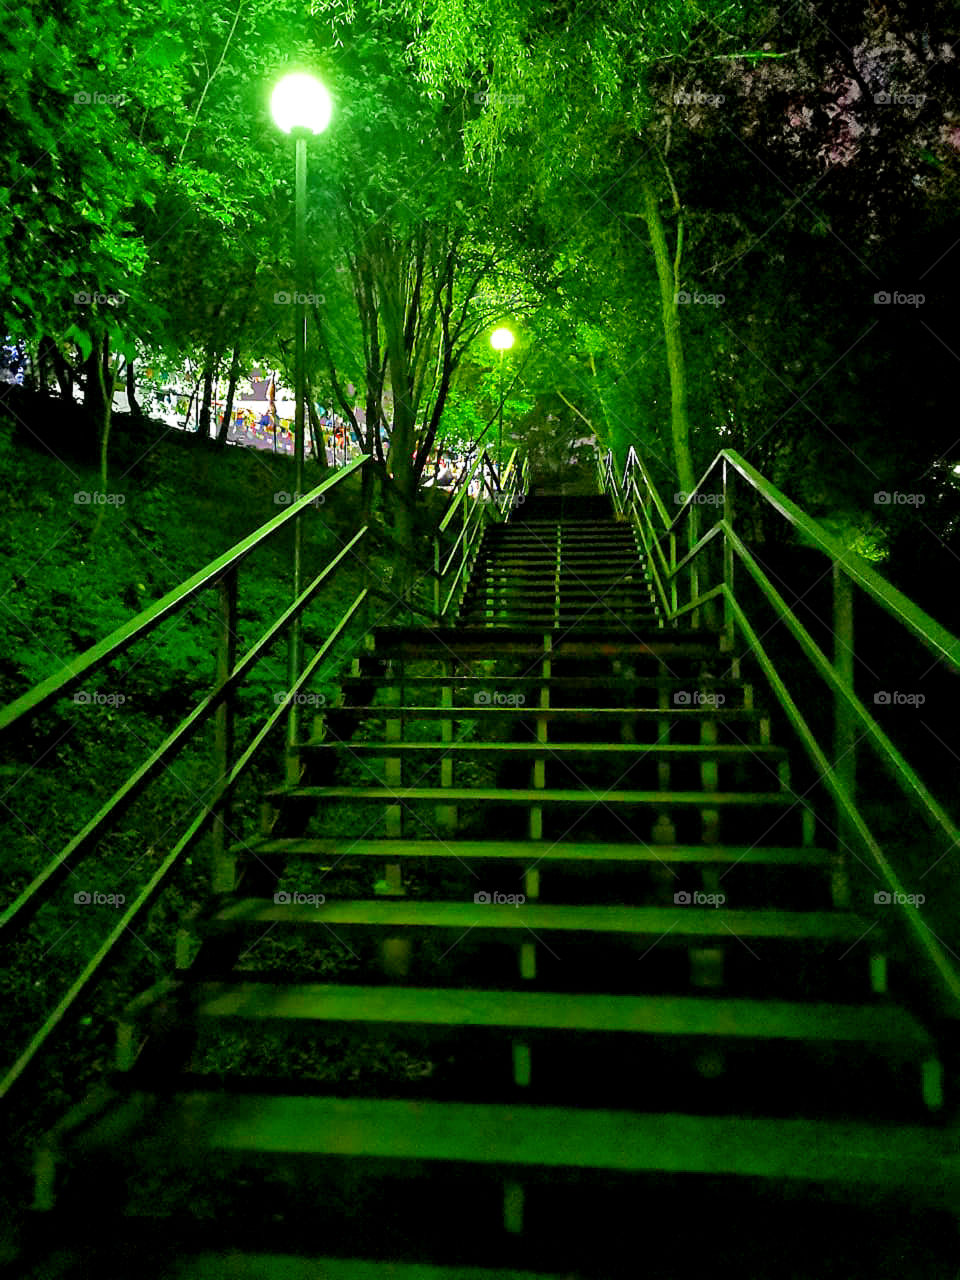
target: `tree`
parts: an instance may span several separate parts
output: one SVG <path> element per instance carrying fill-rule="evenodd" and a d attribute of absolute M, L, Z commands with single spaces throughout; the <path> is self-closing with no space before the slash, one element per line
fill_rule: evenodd
<path fill-rule="evenodd" d="M 333 32 L 347 49 L 338 65 L 338 93 L 345 104 L 323 145 L 311 202 L 316 209 L 313 277 L 323 283 L 323 301 L 315 304 L 318 342 L 339 407 L 378 464 L 393 511 L 394 532 L 404 563 L 409 562 L 420 476 L 432 452 L 455 374 L 469 347 L 492 321 L 506 313 L 518 314 L 532 305 L 531 277 L 540 267 L 530 252 L 519 263 L 517 237 L 492 233 L 499 214 L 484 187 L 463 163 L 460 113 L 421 92 L 409 58 L 410 34 L 398 10 L 370 4 L 333 17 Z M 361 429 L 345 387 L 352 381 L 365 386 L 365 423 Z M 389 424 L 390 454 L 384 457 L 380 429 Z"/>

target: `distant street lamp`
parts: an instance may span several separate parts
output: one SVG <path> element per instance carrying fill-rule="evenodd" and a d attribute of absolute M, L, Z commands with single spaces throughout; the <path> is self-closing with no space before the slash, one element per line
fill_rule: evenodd
<path fill-rule="evenodd" d="M 502 466 L 503 403 L 503 362 L 504 352 L 512 347 L 514 343 L 514 336 L 509 329 L 502 327 L 493 331 L 490 338 L 492 348 L 499 352 L 499 415 L 497 460 L 498 482 Z"/>
<path fill-rule="evenodd" d="M 331 99 L 325 87 L 314 77 L 305 73 L 292 73 L 281 79 L 274 89 L 271 99 L 271 110 L 275 124 L 284 132 L 292 134 L 295 141 L 295 292 L 294 301 L 295 323 L 295 490 L 297 499 L 303 496 L 304 488 L 306 303 L 306 144 L 309 137 L 320 133 L 328 126 L 332 112 Z M 299 614 L 291 626 L 288 675 L 291 688 L 300 675 L 302 651 L 302 620 Z M 300 595 L 302 583 L 302 525 L 299 513 L 294 520 L 293 590 L 295 599 Z M 295 749 L 297 732 L 297 705 L 292 701 L 288 721 L 288 749 Z"/>

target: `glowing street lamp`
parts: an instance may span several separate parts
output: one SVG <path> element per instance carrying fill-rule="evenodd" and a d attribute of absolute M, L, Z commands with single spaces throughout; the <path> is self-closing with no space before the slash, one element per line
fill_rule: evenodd
<path fill-rule="evenodd" d="M 492 348 L 499 352 L 499 415 L 497 460 L 498 482 L 502 464 L 503 405 L 504 400 L 503 389 L 503 362 L 504 352 L 512 347 L 514 343 L 514 335 L 509 329 L 502 327 L 493 331 L 490 338 Z"/>
<path fill-rule="evenodd" d="M 304 130 L 309 133 L 318 134 L 324 131 L 328 125 L 332 114 L 332 104 L 329 93 L 320 81 L 308 73 L 290 73 L 277 83 L 271 98 L 271 110 L 275 123 L 283 132 L 292 133 L 296 130 Z"/>
<path fill-rule="evenodd" d="M 277 83 L 271 97 L 271 112 L 277 127 L 293 136 L 295 143 L 295 298 L 295 489 L 298 500 L 303 495 L 304 485 L 306 299 L 306 144 L 309 137 L 320 133 L 328 126 L 332 112 L 331 99 L 325 87 L 314 76 L 304 73 L 290 73 Z M 288 675 L 291 688 L 300 674 L 302 650 L 302 621 L 299 614 L 291 626 Z M 302 525 L 299 513 L 294 521 L 293 587 L 294 599 L 298 598 L 302 585 Z M 288 722 L 288 748 L 292 750 L 296 747 L 297 725 L 297 703 L 291 702 Z"/>

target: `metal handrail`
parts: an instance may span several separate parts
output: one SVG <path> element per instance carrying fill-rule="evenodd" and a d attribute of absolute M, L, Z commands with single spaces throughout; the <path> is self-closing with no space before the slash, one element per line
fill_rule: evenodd
<path fill-rule="evenodd" d="M 960 671 L 960 641 L 905 595 L 893 586 L 860 557 L 848 551 L 814 519 L 810 517 L 733 450 L 726 450 L 720 455 L 776 510 L 820 550 L 833 559 L 842 561 L 844 572 L 882 608 L 904 626 L 936 655 L 945 659 L 955 670 Z"/>
<path fill-rule="evenodd" d="M 813 545 L 833 560 L 841 562 L 844 572 L 878 604 L 938 656 L 946 660 L 960 673 L 960 640 L 885 579 L 862 558 L 846 549 L 816 520 L 805 512 L 734 450 L 726 449 L 717 454 L 675 517 L 671 519 L 647 470 L 631 445 L 620 491 L 621 497 L 634 468 L 639 473 L 663 524 L 661 534 L 650 543 L 651 548 L 662 542 L 664 536 L 676 532 L 695 506 L 710 476 L 726 462 Z M 686 560 L 674 565 L 672 572 L 676 572 L 686 565 Z"/>
<path fill-rule="evenodd" d="M 148 910 L 181 860 L 208 829 L 216 817 L 218 802 L 232 789 L 264 742 L 286 713 L 286 705 L 281 703 L 265 722 L 230 771 L 220 782 L 211 803 L 201 805 L 178 840 L 71 986 L 0 1082 L 0 1099 L 8 1093 L 81 995 L 93 985 L 101 968 L 123 938 L 131 924 Z M 367 591 L 361 591 L 288 693 L 292 697 L 306 684 L 363 603 Z"/>
<path fill-rule="evenodd" d="M 723 648 L 731 652 L 738 632 L 752 652 L 836 806 L 838 826 L 869 854 L 914 940 L 932 969 L 956 1016 L 960 1016 L 960 972 L 904 891 L 892 865 L 856 804 L 856 743 L 866 741 L 907 800 L 917 806 L 953 847 L 960 847 L 960 826 L 929 789 L 853 690 L 853 589 L 855 585 L 954 672 L 960 672 L 960 640 L 841 543 L 734 450 L 720 451 L 672 519 L 643 460 L 631 447 L 621 476 L 616 470 L 612 453 L 598 460 L 598 479 L 619 512 L 631 519 L 639 535 L 655 587 L 671 624 L 691 614 L 696 627 L 701 609 L 723 604 Z M 807 542 L 830 559 L 834 586 L 834 658 L 830 659 L 783 598 L 734 528 L 735 504 L 732 491 L 734 479 L 744 481 Z M 822 747 L 737 598 L 734 568 L 741 566 L 801 648 L 808 663 L 828 687 L 834 703 L 834 749 Z M 722 573 L 701 587 L 700 574 L 711 546 L 722 549 Z M 700 531 L 700 513 L 707 493 L 722 509 L 709 529 Z"/>
<path fill-rule="evenodd" d="M 188 742 L 199 728 L 257 663 L 275 639 L 287 629 L 292 621 L 311 600 L 322 584 L 361 540 L 368 530 L 365 525 L 312 582 L 301 595 L 264 633 L 233 668 L 229 675 L 185 717 L 143 764 L 138 766 L 86 824 L 0 915 L 0 942 L 15 928 L 20 928 L 44 904 L 58 884 L 92 851 L 95 842 Z"/>
<path fill-rule="evenodd" d="M 447 509 L 438 527 L 438 532 L 444 532 L 451 522 L 455 513 L 469 492 L 469 486 L 478 467 L 480 467 L 485 456 L 484 451 L 479 451 L 470 466 L 462 471 Z"/>
<path fill-rule="evenodd" d="M 223 846 L 232 793 L 237 781 L 268 735 L 295 705 L 296 696 L 364 605 L 369 591 L 364 587 L 334 625 L 323 644 L 293 680 L 241 755 L 233 759 L 232 742 L 233 701 L 237 686 L 283 633 L 289 631 L 328 579 L 368 534 L 366 525 L 355 534 L 237 662 L 232 656 L 237 623 L 236 586 L 238 568 L 247 556 L 367 461 L 364 456 L 342 469 L 110 635 L 6 707 L 0 715 L 0 727 L 9 730 L 68 692 L 81 678 L 115 659 L 206 588 L 217 586 L 221 596 L 220 656 L 216 685 L 115 792 L 0 915 L 0 938 L 15 938 L 66 877 L 90 854 L 104 833 L 214 714 L 219 718 L 211 797 L 199 803 L 178 841 L 0 1082 L 0 1098 L 6 1095 L 82 993 L 90 987 L 133 920 L 146 911 L 182 857 L 209 828 L 214 825 L 213 874 L 214 892 L 231 888 L 232 871 Z"/>
<path fill-rule="evenodd" d="M 434 538 L 434 616 L 437 623 L 446 618 L 455 594 L 463 592 L 485 529 L 490 520 L 505 520 L 507 508 L 528 491 L 529 465 L 527 458 L 518 466 L 519 450 L 513 449 L 501 476 L 485 451 L 479 453 L 468 473 L 463 477 L 459 491 L 440 524 Z M 494 501 L 479 498 L 471 504 L 466 502 L 470 482 L 476 472 L 485 468 L 492 482 L 485 482 L 485 488 L 494 495 Z M 443 555 L 442 540 L 458 508 L 463 513 L 460 532 Z"/>

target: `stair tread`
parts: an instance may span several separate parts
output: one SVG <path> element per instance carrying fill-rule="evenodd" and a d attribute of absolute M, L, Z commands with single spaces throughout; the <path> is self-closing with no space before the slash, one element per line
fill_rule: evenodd
<path fill-rule="evenodd" d="M 755 999 L 586 994 L 559 992 L 448 989 L 393 986 L 374 987 L 316 983 L 292 984 L 260 982 L 203 982 L 194 989 L 197 1015 L 207 1018 L 305 1019 L 347 1023 L 358 1022 L 490 1027 L 676 1035 L 705 1035 L 767 1039 L 883 1042 L 933 1050 L 935 1041 L 910 1013 L 898 1005 L 859 1005 Z"/>
<path fill-rule="evenodd" d="M 705 704 L 669 708 L 639 707 L 541 707 L 534 705 L 483 705 L 471 704 L 456 706 L 375 703 L 371 704 L 348 704 L 329 708 L 327 714 L 360 714 L 370 718 L 439 718 L 476 719 L 505 714 L 520 718 L 608 717 L 641 719 L 670 718 L 678 721 L 708 718 L 715 720 L 758 720 L 766 717 L 768 713 L 758 708 L 726 707 L 719 708 Z"/>
<path fill-rule="evenodd" d="M 509 614 L 505 609 L 485 612 L 472 610 L 465 615 L 467 622 L 479 622 L 485 617 L 502 622 L 507 619 L 518 622 L 535 622 L 544 627 L 565 627 L 572 632 L 589 623 L 599 609 L 584 609 L 571 613 L 560 609 L 539 615 L 526 609 Z M 611 618 L 625 627 L 652 620 L 652 614 L 646 613 L 636 614 L 627 609 L 606 608 L 604 612 L 611 614 Z"/>
<path fill-rule="evenodd" d="M 765 744 L 753 746 L 736 744 L 683 744 L 591 743 L 483 742 L 469 741 L 447 742 L 355 742 L 351 740 L 312 739 L 301 744 L 301 749 L 324 750 L 344 749 L 353 755 L 392 756 L 407 754 L 451 753 L 456 754 L 507 754 L 557 756 L 599 754 L 629 755 L 658 757 L 697 758 L 744 761 L 754 756 L 784 760 L 788 754 L 786 748 Z"/>
<path fill-rule="evenodd" d="M 454 645 L 478 645 L 495 656 L 500 656 L 509 645 L 530 645 L 534 652 L 543 652 L 544 630 L 538 627 L 508 626 L 451 625 L 443 628 L 379 628 L 375 633 L 375 645 L 378 651 L 403 646 L 434 650 L 438 648 L 449 655 Z M 627 640 L 619 628 L 593 627 L 590 641 L 583 632 L 565 643 L 563 638 L 550 637 L 553 655 L 563 648 L 575 651 L 579 646 L 590 644 L 589 652 L 594 656 L 605 656 L 605 643 L 607 656 L 618 657 L 625 653 L 642 653 L 698 656 L 719 656 L 719 633 L 685 633 L 663 626 L 642 635 L 633 634 Z"/>
<path fill-rule="evenodd" d="M 287 797 L 323 799 L 409 801 L 487 801 L 491 802 L 603 804 L 635 804 L 690 805 L 706 807 L 733 805 L 766 805 L 791 806 L 799 803 L 799 797 L 785 790 L 730 792 L 654 790 L 602 790 L 602 784 L 586 785 L 576 789 L 551 788 L 429 787 L 400 786 L 385 783 L 379 786 L 286 786 L 267 792 L 268 798 Z"/>
<path fill-rule="evenodd" d="M 477 622 L 486 617 L 496 617 L 500 622 L 508 618 L 525 623 L 554 619 L 558 615 L 584 617 L 599 613 L 607 613 L 619 618 L 621 614 L 628 614 L 636 624 L 655 622 L 659 614 L 627 602 L 610 601 L 598 599 L 591 601 L 563 601 L 558 599 L 551 606 L 543 605 L 542 612 L 533 604 L 518 604 L 514 607 L 503 601 L 490 600 L 471 605 L 459 614 L 458 618 L 464 622 Z"/>
<path fill-rule="evenodd" d="M 219 1091 L 173 1093 L 160 1098 L 143 1092 L 117 1096 L 101 1119 L 87 1124 L 77 1143 L 88 1149 L 137 1150 L 146 1125 L 154 1126 L 166 1150 L 176 1143 L 182 1160 L 193 1165 L 200 1150 L 258 1154 L 448 1162 L 459 1161 L 497 1166 L 720 1174 L 901 1187 L 908 1193 L 955 1198 L 960 1175 L 960 1151 L 953 1131 L 918 1125 L 884 1125 L 858 1121 L 621 1111 L 540 1106 L 257 1094 Z"/>
<path fill-rule="evenodd" d="M 319 905 L 252 898 L 237 898 L 229 901 L 202 923 L 213 930 L 240 924 L 307 924 L 466 929 L 491 929 L 527 933 L 536 930 L 604 934 L 663 935 L 670 932 L 676 937 L 748 937 L 841 941 L 857 939 L 874 928 L 874 921 L 851 913 L 835 911 L 729 910 L 725 908 L 682 906 L 659 907 L 571 906 L 531 902 L 519 906 L 491 903 L 396 899 L 331 900 Z"/>
<path fill-rule="evenodd" d="M 487 1267 L 421 1262 L 386 1261 L 348 1257 L 306 1256 L 261 1252 L 240 1253 L 233 1249 L 229 1255 L 229 1275 L 232 1280 L 569 1280 L 569 1273 L 517 1270 Z M 225 1255 L 222 1251 L 179 1254 L 172 1270 L 164 1270 L 163 1280 L 224 1280 Z"/>
<path fill-rule="evenodd" d="M 373 633 L 375 640 L 420 639 L 425 637 L 448 638 L 451 628 L 443 627 L 434 628 L 398 625 L 376 627 Z M 661 641 L 665 636 L 679 642 L 700 642 L 716 644 L 720 638 L 720 633 L 690 628 L 669 627 L 652 633 L 649 638 L 655 642 Z M 514 634 L 522 637 L 531 633 L 531 629 L 507 627 L 501 629 L 505 636 Z M 486 629 L 474 628 L 473 630 L 486 636 Z M 605 629 L 598 628 L 598 634 L 603 636 Z M 463 628 L 468 633 L 471 628 Z"/>
<path fill-rule="evenodd" d="M 487 620 L 498 623 L 509 620 L 519 622 L 540 624 L 552 629 L 558 626 L 580 629 L 583 625 L 589 625 L 599 615 L 607 615 L 619 625 L 633 625 L 647 624 L 656 619 L 657 615 L 646 612 L 635 612 L 626 606 L 606 605 L 601 607 L 579 606 L 553 609 L 540 615 L 531 609 L 510 610 L 499 606 L 493 606 L 469 610 L 459 616 L 462 620 L 473 623 Z"/>
<path fill-rule="evenodd" d="M 517 597 L 528 596 L 534 601 L 552 591 L 557 598 L 569 600 L 578 596 L 572 585 L 563 581 L 557 582 L 553 572 L 535 580 L 521 579 L 487 583 L 479 582 L 465 593 L 465 599 L 481 598 L 486 594 L 505 597 L 512 595 Z M 585 598 L 603 598 L 607 595 L 621 595 L 641 599 L 651 596 L 649 584 L 644 578 L 625 586 L 620 579 L 613 581 L 604 579 L 593 578 L 579 582 L 579 595 Z"/>
<path fill-rule="evenodd" d="M 493 577 L 522 578 L 526 576 L 549 577 L 559 575 L 573 581 L 579 578 L 614 577 L 630 575 L 645 581 L 645 561 L 637 558 L 607 558 L 601 563 L 596 555 L 585 551 L 581 555 L 565 553 L 562 559 L 530 556 L 516 559 L 501 557 L 484 561 L 477 570 L 478 579 Z"/>
<path fill-rule="evenodd" d="M 366 675 L 352 675 L 339 677 L 340 688 L 374 684 L 378 686 L 425 685 L 449 685 L 481 683 L 489 686 L 494 680 L 498 684 L 559 688 L 601 688 L 618 689 L 635 687 L 672 690 L 688 690 L 699 682 L 701 692 L 731 690 L 741 690 L 754 687 L 752 682 L 738 679 L 706 676 L 696 678 L 676 676 L 624 675 L 597 676 L 513 675 L 470 673 L 451 675 L 404 675 L 377 672 Z"/>
<path fill-rule="evenodd" d="M 595 619 L 595 615 L 610 614 L 615 621 L 622 614 L 629 615 L 636 625 L 656 623 L 659 615 L 642 601 L 604 599 L 580 600 L 558 599 L 555 595 L 552 602 L 512 603 L 503 599 L 487 599 L 469 604 L 458 613 L 458 619 L 464 623 L 479 623 L 495 616 L 500 624 L 508 620 L 527 625 L 552 619 L 557 615 Z"/>
<path fill-rule="evenodd" d="M 521 593 L 525 596 L 534 598 L 551 594 L 555 597 L 557 593 L 556 584 L 552 583 L 548 586 L 535 588 L 528 584 L 514 586 L 506 585 L 487 585 L 481 581 L 469 591 L 478 595 L 485 592 L 502 596 L 510 592 Z M 635 594 L 648 595 L 650 590 L 649 585 L 646 581 L 628 582 L 617 580 L 605 585 L 609 594 Z M 560 594 L 564 597 L 578 597 L 605 598 L 596 594 L 596 590 L 587 586 L 579 587 L 560 583 Z"/>
<path fill-rule="evenodd" d="M 614 529 L 581 527 L 572 535 L 569 530 L 560 529 L 560 550 L 587 548 L 612 555 L 630 552 L 635 555 L 640 553 L 635 540 L 630 535 Z M 527 548 L 534 548 L 542 550 L 556 550 L 558 526 L 534 529 L 529 526 L 525 529 L 505 530 L 501 535 L 491 539 L 484 549 L 488 555 L 495 556 L 506 551 L 521 551 Z"/>
<path fill-rule="evenodd" d="M 504 559 L 517 558 L 528 555 L 540 559 L 584 555 L 592 555 L 604 562 L 620 560 L 630 556 L 635 560 L 645 559 L 644 554 L 635 542 L 624 538 L 610 539 L 603 531 L 590 535 L 584 533 L 574 539 L 563 538 L 558 542 L 555 535 L 548 532 L 545 537 L 534 534 L 508 539 L 496 540 L 482 549 L 482 555 L 488 563 L 496 563 Z"/>
<path fill-rule="evenodd" d="M 572 586 L 577 582 L 580 568 L 587 567 L 612 580 L 643 583 L 647 581 L 645 562 L 637 557 L 599 560 L 596 554 L 586 552 L 581 556 L 565 555 L 558 564 L 556 557 L 551 559 L 529 557 L 523 560 L 493 559 L 481 560 L 475 568 L 472 582 L 482 582 L 487 579 L 522 576 L 514 571 L 538 569 L 543 578 L 558 576 Z"/>
<path fill-rule="evenodd" d="M 835 856 L 825 849 L 797 846 L 659 845 L 634 843 L 444 840 L 433 841 L 380 839 L 365 840 L 298 837 L 264 838 L 233 847 L 236 853 L 253 852 L 259 855 L 301 853 L 333 858 L 372 857 L 390 861 L 405 858 L 439 858 L 585 862 L 693 862 L 828 866 Z"/>
<path fill-rule="evenodd" d="M 420 657 L 441 655 L 450 660 L 457 660 L 465 656 L 500 658 L 510 656 L 541 658 L 547 656 L 571 658 L 582 657 L 590 660 L 627 654 L 654 659 L 706 661 L 722 658 L 718 644 L 697 644 L 667 640 L 662 643 L 635 639 L 632 631 L 622 628 L 617 632 L 606 631 L 601 637 L 587 627 L 559 635 L 551 634 L 557 628 L 544 625 L 521 632 L 495 626 L 471 627 L 468 633 L 451 624 L 445 638 L 441 633 L 422 641 L 400 640 L 393 644 L 381 643 L 380 652 L 402 653 L 410 660 Z M 549 653 L 544 643 L 547 638 L 552 642 Z"/>
<path fill-rule="evenodd" d="M 489 530 L 486 547 L 492 554 L 503 547 L 554 544 L 559 532 L 562 545 L 586 543 L 615 551 L 627 547 L 637 550 L 636 540 L 627 526 L 610 523 L 578 523 L 574 526 L 554 521 L 538 525 L 528 524 L 521 526 L 508 524 Z"/>

